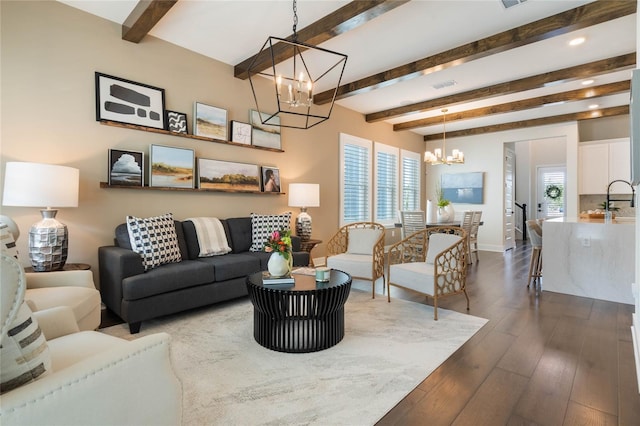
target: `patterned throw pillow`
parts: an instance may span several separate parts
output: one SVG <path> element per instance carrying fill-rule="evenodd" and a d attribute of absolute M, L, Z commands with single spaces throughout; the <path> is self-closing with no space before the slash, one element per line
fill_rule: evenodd
<path fill-rule="evenodd" d="M 167 263 L 178 262 L 182 261 L 173 215 L 169 213 L 161 216 L 146 218 L 140 218 L 131 216 L 127 216 L 126 221 L 130 239 L 132 250 L 141 255 L 143 264 L 146 271 Z"/>
<path fill-rule="evenodd" d="M 251 213 L 252 231 L 252 246 L 250 247 L 250 251 L 255 252 L 264 250 L 264 246 L 273 231 L 285 229 L 290 229 L 291 212 L 287 212 L 279 215 L 262 215 Z"/>
<path fill-rule="evenodd" d="M 1 244 L 0 248 L 2 252 L 17 259 L 18 259 L 18 252 L 15 241 L 13 235 L 10 231 L 9 226 L 3 222 L 0 222 L 0 236 Z"/>
<path fill-rule="evenodd" d="M 0 393 L 6 392 L 43 377 L 51 371 L 51 358 L 48 345 L 36 320 L 32 317 L 32 313 L 26 303 L 22 303 L 13 322 L 7 329 L 7 334 L 3 336 L 0 351 Z"/>

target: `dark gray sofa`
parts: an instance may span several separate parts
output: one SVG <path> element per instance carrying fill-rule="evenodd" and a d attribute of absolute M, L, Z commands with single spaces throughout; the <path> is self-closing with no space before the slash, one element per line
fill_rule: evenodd
<path fill-rule="evenodd" d="M 132 251 L 126 224 L 117 226 L 114 246 L 99 247 L 100 290 L 103 303 L 128 324 L 132 335 L 139 332 L 142 321 L 247 295 L 246 276 L 257 271 L 266 270 L 270 253 L 249 251 L 252 241 L 252 223 L 250 217 L 221 219 L 232 252 L 224 255 L 202 258 L 198 257 L 200 250 L 194 226 L 191 221 L 175 221 L 182 262 L 166 264 L 145 272 L 140 255 Z M 300 239 L 292 235 L 293 266 L 308 266 L 310 253 L 300 251 Z"/>

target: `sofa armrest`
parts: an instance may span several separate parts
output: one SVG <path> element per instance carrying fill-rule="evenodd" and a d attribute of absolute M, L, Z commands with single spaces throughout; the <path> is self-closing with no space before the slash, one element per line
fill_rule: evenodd
<path fill-rule="evenodd" d="M 172 368 L 169 347 L 169 335 L 164 332 L 140 338 L 89 358 L 11 391 L 2 394 L 1 417 L 3 425 L 96 425 L 100 424 L 173 425 L 181 425 L 182 399 L 181 385 Z"/>
<path fill-rule="evenodd" d="M 44 335 L 46 340 L 51 340 L 66 335 L 78 332 L 80 331 L 72 309 L 67 306 L 59 306 L 31 313 L 36 319 L 40 328 Z"/>
<path fill-rule="evenodd" d="M 92 272 L 88 270 L 79 270 L 75 271 L 58 271 L 46 273 L 36 272 L 31 272 L 25 273 L 27 289 L 68 286 L 83 287 L 95 289 Z"/>
<path fill-rule="evenodd" d="M 140 255 L 128 249 L 114 246 L 103 246 L 98 249 L 99 262 L 100 290 L 103 303 L 117 314 L 121 314 L 121 302 L 123 298 L 122 281 L 128 277 L 145 273 Z"/>

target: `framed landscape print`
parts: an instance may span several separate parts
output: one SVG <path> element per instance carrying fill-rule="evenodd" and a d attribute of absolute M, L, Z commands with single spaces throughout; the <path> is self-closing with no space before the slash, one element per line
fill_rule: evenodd
<path fill-rule="evenodd" d="M 188 133 L 187 126 L 187 115 L 183 113 L 172 111 L 166 111 L 167 118 L 166 119 L 167 126 L 167 130 L 177 133 L 186 134 Z"/>
<path fill-rule="evenodd" d="M 267 166 L 262 166 L 262 192 L 281 192 L 281 185 L 279 173 L 279 169 L 275 167 Z"/>
<path fill-rule="evenodd" d="M 196 102 L 194 108 L 194 134 L 200 136 L 227 141 L 227 111 L 224 109 Z"/>
<path fill-rule="evenodd" d="M 144 152 L 114 149 L 109 149 L 109 162 L 108 185 L 135 186 L 144 186 Z"/>
<path fill-rule="evenodd" d="M 150 186 L 157 187 L 194 188 L 194 165 L 195 157 L 194 150 L 185 148 L 171 147 L 151 144 L 150 149 Z"/>
<path fill-rule="evenodd" d="M 483 204 L 483 172 L 468 172 L 466 173 L 445 173 L 441 175 L 441 186 L 443 197 L 449 200 L 453 203 Z"/>
<path fill-rule="evenodd" d="M 159 88 L 96 72 L 95 76 L 96 104 L 96 121 L 106 120 L 160 129 L 165 129 L 165 90 Z"/>
<path fill-rule="evenodd" d="M 251 145 L 252 128 L 250 124 L 232 120 L 230 125 L 231 141 L 233 142 Z"/>
<path fill-rule="evenodd" d="M 198 188 L 205 189 L 216 189 L 246 191 L 260 191 L 260 167 L 257 165 L 209 159 L 201 158 L 197 158 L 198 182 Z"/>
<path fill-rule="evenodd" d="M 270 148 L 281 149 L 281 138 L 280 131 L 281 129 L 279 125 L 270 125 L 262 124 L 261 116 L 264 120 L 268 118 L 268 116 L 255 110 L 250 110 L 250 120 L 252 128 L 252 145 L 257 146 L 266 147 Z M 275 124 L 280 124 L 280 117 L 274 117 L 270 120 Z"/>

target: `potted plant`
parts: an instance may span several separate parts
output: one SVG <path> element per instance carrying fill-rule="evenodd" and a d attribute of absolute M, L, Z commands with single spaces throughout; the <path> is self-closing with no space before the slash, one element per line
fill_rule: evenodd
<path fill-rule="evenodd" d="M 449 199 L 444 198 L 443 192 L 441 187 L 438 183 L 436 186 L 436 190 L 437 206 L 438 206 L 437 213 L 437 221 L 440 223 L 449 222 L 454 220 L 455 213 L 453 207 Z"/>

